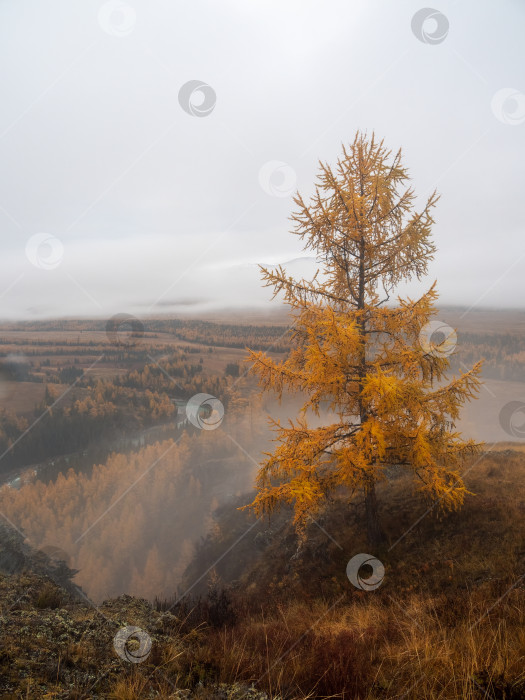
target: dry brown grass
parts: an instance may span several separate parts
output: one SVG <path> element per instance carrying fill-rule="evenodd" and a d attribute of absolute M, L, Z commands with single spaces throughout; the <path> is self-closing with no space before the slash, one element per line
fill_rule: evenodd
<path fill-rule="evenodd" d="M 177 660 L 179 674 L 191 678 L 191 669 L 204 669 L 210 681 L 254 683 L 274 698 L 339 697 L 371 700 L 402 698 L 412 699 L 492 698 L 496 700 L 525 698 L 525 461 L 521 450 L 505 451 L 513 446 L 503 445 L 501 450 L 469 465 L 465 474 L 468 487 L 477 495 L 469 496 L 462 511 L 439 519 L 409 493 L 409 482 L 402 478 L 382 487 L 383 517 L 390 541 L 378 555 L 388 570 L 383 586 L 370 594 L 351 590 L 343 570 L 350 555 L 367 550 L 356 520 L 348 524 L 337 508 L 323 519 L 323 525 L 343 551 L 313 528 L 309 551 L 295 567 L 283 566 L 282 540 L 271 546 L 246 579 L 238 610 L 246 610 L 246 596 L 250 613 L 233 627 L 206 630 L 188 655 L 182 653 Z M 330 553 L 321 564 L 313 554 L 323 548 Z"/>
<path fill-rule="evenodd" d="M 224 683 L 253 682 L 272 697 L 303 698 L 307 697 L 376 698 L 439 699 L 484 697 L 505 698 L 525 696 L 523 590 L 513 590 L 494 612 L 481 619 L 487 610 L 487 597 L 483 594 L 468 594 L 452 603 L 444 597 L 430 600 L 417 594 L 386 606 L 376 599 L 332 608 L 325 602 L 308 605 L 298 602 L 267 616 L 252 616 L 232 629 L 224 629 L 208 634 L 190 658 L 181 657 L 181 669 L 187 664 L 208 669 L 213 679 Z"/>
<path fill-rule="evenodd" d="M 372 592 L 357 591 L 347 580 L 344 567 L 353 554 L 368 550 L 362 535 L 360 516 L 340 503 L 321 516 L 325 533 L 312 525 L 309 542 L 301 557 L 292 560 L 286 526 L 228 594 L 232 608 L 223 602 L 212 612 L 203 604 L 196 612 L 175 610 L 176 616 L 166 616 L 131 598 L 104 606 L 104 611 L 149 630 L 154 641 L 150 656 L 142 664 L 126 664 L 114 655 L 111 641 L 116 628 L 89 608 L 68 607 L 74 622 L 55 606 L 51 589 L 31 586 L 31 602 L 17 603 L 24 585 L 11 593 L 7 583 L 3 625 L 11 635 L 0 649 L 0 677 L 19 678 L 16 697 L 63 697 L 73 670 L 86 682 L 67 697 L 86 698 L 96 690 L 97 696 L 125 700 L 153 697 L 296 700 L 333 697 L 348 700 L 517 700 L 525 698 L 525 455 L 508 447 L 471 464 L 466 474 L 467 485 L 476 495 L 468 498 L 462 511 L 439 519 L 411 493 L 404 478 L 385 483 L 381 490 L 382 515 L 389 538 L 382 551 L 374 552 L 386 566 L 384 585 Z M 51 658 L 46 639 L 56 631 L 67 633 L 69 642 L 63 649 L 58 636 Z"/>

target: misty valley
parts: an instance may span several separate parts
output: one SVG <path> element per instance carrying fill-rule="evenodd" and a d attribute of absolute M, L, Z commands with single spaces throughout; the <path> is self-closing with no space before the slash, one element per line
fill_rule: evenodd
<path fill-rule="evenodd" d="M 270 398 L 262 399 L 255 380 L 248 374 L 245 347 L 268 350 L 278 359 L 289 350 L 290 332 L 285 325 L 236 325 L 196 321 L 151 320 L 135 338 L 124 320 L 117 336 L 111 337 L 101 321 L 77 321 L 13 324 L 0 327 L 1 378 L 0 467 L 3 486 L 0 492 L 1 511 L 36 550 L 59 552 L 76 573 L 74 581 L 95 602 L 125 593 L 153 600 L 176 596 L 201 543 L 215 531 L 217 510 L 248 504 L 253 489 L 257 459 L 272 445 L 267 416 L 293 417 L 298 401 L 291 392 L 280 404 Z M 483 333 L 475 327 L 461 333 L 461 349 L 454 361 L 458 369 L 476 355 L 485 357 L 484 377 L 512 383 L 525 376 L 525 340 L 509 328 L 497 333 Z M 202 430 L 187 419 L 187 402 L 196 394 L 208 394 L 220 400 L 224 413 L 219 429 Z M 487 422 L 498 423 L 488 396 L 475 407 Z M 199 592 L 206 590 L 206 579 L 196 587 Z M 500 427 L 502 439 L 512 437 Z M 197 578 L 208 568 L 205 560 Z M 225 569 L 225 582 L 234 580 Z"/>

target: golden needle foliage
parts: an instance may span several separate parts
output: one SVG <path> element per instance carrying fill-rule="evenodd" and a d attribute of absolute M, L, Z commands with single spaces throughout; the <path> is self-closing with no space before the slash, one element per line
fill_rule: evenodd
<path fill-rule="evenodd" d="M 305 241 L 305 249 L 316 253 L 319 269 L 313 280 L 293 280 L 281 266 L 276 269 L 261 268 L 266 286 L 274 286 L 274 296 L 282 292 L 293 317 L 292 349 L 286 361 L 275 361 L 262 352 L 249 351 L 249 360 L 264 390 L 301 392 L 305 399 L 300 415 L 286 426 L 275 420 L 277 446 L 262 465 L 257 478 L 258 493 L 251 506 L 259 513 L 270 513 L 282 503 L 293 504 L 299 531 L 329 493 L 344 491 L 350 496 L 361 489 L 365 494 L 369 537 L 377 539 L 378 530 L 374 484 L 384 477 L 384 468 L 399 464 L 414 472 L 422 492 L 448 510 L 461 506 L 466 490 L 458 471 L 463 459 L 481 446 L 464 438 L 454 429 L 462 404 L 478 394 L 480 365 L 446 383 L 449 360 L 443 346 L 420 343 L 420 333 L 435 313 L 435 284 L 418 300 L 397 298 L 397 305 L 386 305 L 394 288 L 402 281 L 425 275 L 436 248 L 431 239 L 432 211 L 439 197 L 434 192 L 419 211 L 400 150 L 394 154 L 374 138 L 359 132 L 333 167 L 321 162 L 314 195 L 308 204 L 299 194 L 295 197 L 294 232 Z M 308 427 L 307 411 L 319 415 L 320 407 L 331 409 L 335 420 L 331 425 Z"/>

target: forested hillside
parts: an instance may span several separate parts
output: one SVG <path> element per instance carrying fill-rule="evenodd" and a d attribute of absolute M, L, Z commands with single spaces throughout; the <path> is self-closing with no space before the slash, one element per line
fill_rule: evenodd
<path fill-rule="evenodd" d="M 94 465 L 90 474 L 76 473 L 71 469 L 48 484 L 38 481 L 26 485 L 18 491 L 7 486 L 0 490 L 0 507 L 7 518 L 19 528 L 34 548 L 57 547 L 68 555 L 68 564 L 79 572 L 75 580 L 93 600 L 100 602 L 107 597 L 127 593 L 147 598 L 172 595 L 192 557 L 194 545 L 210 528 L 214 511 L 220 503 L 251 487 L 254 466 L 227 436 L 203 432 L 190 437 L 185 433 L 177 440 L 164 441 L 128 454 L 112 454 L 104 464 Z"/>

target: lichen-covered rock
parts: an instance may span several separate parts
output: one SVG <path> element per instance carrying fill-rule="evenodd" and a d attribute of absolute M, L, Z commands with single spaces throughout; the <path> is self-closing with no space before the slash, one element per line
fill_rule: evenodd
<path fill-rule="evenodd" d="M 0 616 L 0 697 L 5 698 L 100 698 L 112 697 L 114 687 L 120 683 L 129 683 L 132 689 L 139 673 L 151 686 L 122 696 L 128 698 L 177 698 L 181 700 L 203 700 L 207 698 L 221 700 L 266 700 L 266 694 L 241 684 L 225 685 L 204 682 L 191 689 L 177 688 L 177 673 L 171 679 L 163 661 L 176 649 L 176 655 L 192 643 L 192 635 L 179 634 L 180 622 L 171 612 L 156 611 L 148 601 L 125 595 L 104 602 L 98 607 L 71 595 L 47 576 L 25 571 L 18 574 L 0 574 L 0 598 L 2 605 Z M 137 664 L 131 650 L 129 658 L 116 652 L 115 637 L 118 632 L 129 628 L 138 629 L 151 641 L 151 652 Z M 163 693 L 154 689 L 156 682 L 164 687 Z"/>
<path fill-rule="evenodd" d="M 179 671 L 168 664 L 183 655 L 192 661 L 192 646 L 199 632 L 180 634 L 181 622 L 171 611 L 158 611 L 146 600 L 126 595 L 94 605 L 71 580 L 76 572 L 52 552 L 36 551 L 26 543 L 22 534 L 0 522 L 0 698 L 67 699 L 122 697 L 129 698 L 176 698 L 180 700 L 204 700 L 208 698 L 220 700 L 266 700 L 266 694 L 241 684 L 217 685 L 213 677 L 199 676 L 197 684 L 190 671 L 186 675 L 190 688 L 179 687 Z"/>

